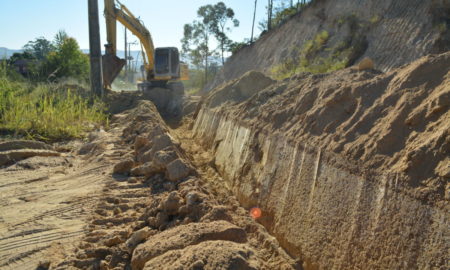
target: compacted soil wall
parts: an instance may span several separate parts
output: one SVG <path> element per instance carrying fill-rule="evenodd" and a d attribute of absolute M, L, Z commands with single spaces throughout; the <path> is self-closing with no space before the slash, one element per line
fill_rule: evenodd
<path fill-rule="evenodd" d="M 194 126 L 195 135 L 207 147 L 215 149 L 215 163 L 219 172 L 223 175 L 227 186 L 234 192 L 245 207 L 261 207 L 263 215 L 260 220 L 280 242 L 284 248 L 294 256 L 302 260 L 304 269 L 448 269 L 449 236 L 450 216 L 445 210 L 407 195 L 398 184 L 400 175 L 389 173 L 378 175 L 359 172 L 336 155 L 325 151 L 304 141 L 289 141 L 281 136 L 265 134 L 246 127 L 235 119 L 231 119 L 204 107 L 198 114 Z"/>

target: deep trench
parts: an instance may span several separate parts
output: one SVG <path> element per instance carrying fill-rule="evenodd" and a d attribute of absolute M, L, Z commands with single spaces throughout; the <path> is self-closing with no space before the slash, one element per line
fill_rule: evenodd
<path fill-rule="evenodd" d="M 213 182 L 218 190 L 225 188 L 235 196 L 244 208 L 258 207 L 262 208 L 262 217 L 258 220 L 279 242 L 282 247 L 294 258 L 301 261 L 304 269 L 328 269 L 369 268 L 402 269 L 425 268 L 431 264 L 442 265 L 448 245 L 444 236 L 449 225 L 444 209 L 428 204 L 407 194 L 399 184 L 399 175 L 387 173 L 383 175 L 366 175 L 351 169 L 350 164 L 316 146 L 311 146 L 304 142 L 290 142 L 281 137 L 256 132 L 218 114 L 203 108 L 195 119 L 176 125 L 169 122 L 173 128 L 170 132 L 182 142 L 182 148 L 189 153 L 193 145 L 199 145 L 211 160 L 203 160 L 195 165 L 203 172 L 213 170 L 218 175 Z M 201 154 L 190 154 L 190 158 L 195 161 Z"/>

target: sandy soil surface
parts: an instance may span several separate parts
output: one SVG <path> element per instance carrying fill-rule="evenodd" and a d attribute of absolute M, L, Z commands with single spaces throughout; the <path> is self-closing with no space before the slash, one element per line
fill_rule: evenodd
<path fill-rule="evenodd" d="M 135 109 L 113 117 L 111 130 L 91 133 L 87 143 L 72 146 L 73 151 L 64 153 L 56 157 L 34 157 L 23 160 L 0 170 L 1 212 L 0 264 L 2 269 L 32 269 L 39 265 L 41 269 L 296 269 L 301 266 L 279 246 L 277 241 L 250 214 L 248 209 L 244 209 L 224 186 L 220 186 L 221 179 L 215 170 L 211 155 L 193 141 L 188 122 L 172 130 L 165 125 L 152 103 L 140 101 Z"/>
<path fill-rule="evenodd" d="M 263 74 L 256 72 L 248 72 L 240 78 L 229 82 L 209 93 L 203 102 L 207 107 L 241 123 L 242 125 L 266 134 L 276 134 L 293 141 L 301 141 L 335 153 L 355 164 L 354 170 L 374 172 L 381 174 L 388 172 L 397 173 L 402 179 L 401 184 L 408 188 L 413 196 L 434 204 L 447 205 L 450 198 L 449 178 L 450 174 L 450 52 L 442 54 L 425 56 L 412 63 L 386 73 L 370 69 L 363 70 L 353 67 L 326 74 L 316 74 L 302 73 L 285 80 L 276 82 L 262 78 Z M 265 87 L 255 87 L 251 82 L 256 80 Z"/>
<path fill-rule="evenodd" d="M 10 166 L 6 166 L 0 170 L 0 269 L 34 269 L 47 253 L 63 249 L 70 250 L 86 231 L 87 219 L 100 198 L 103 187 L 112 181 L 110 176 L 111 162 L 117 159 L 114 153 L 114 131 L 110 131 L 109 137 L 103 137 L 102 144 L 94 144 L 103 149 L 101 155 L 92 155 L 88 153 L 95 148 L 80 142 L 72 142 L 63 146 L 57 146 L 61 156 L 44 157 L 37 156 L 22 160 Z M 84 156 L 76 152 L 80 146 L 84 147 Z M 98 140 L 99 135 L 106 133 L 101 132 L 96 135 Z M 32 153 L 35 149 L 26 150 Z"/>
<path fill-rule="evenodd" d="M 253 209 L 243 209 L 216 170 L 213 152 L 205 149 L 193 139 L 190 120 L 174 125 L 173 130 L 167 126 L 152 103 L 128 93 L 126 106 L 134 109 L 113 115 L 111 130 L 91 132 L 87 142 L 67 145 L 56 145 L 49 149 L 15 151 L 0 148 L 0 159 L 4 165 L 0 170 L 0 269 L 31 269 L 40 264 L 40 269 L 301 269 L 301 262 L 294 260 L 250 213 Z M 435 202 L 445 202 L 448 191 L 448 133 L 449 79 L 448 54 L 430 56 L 388 74 L 350 69 L 324 75 L 303 74 L 281 82 L 276 82 L 259 73 L 252 72 L 218 89 L 201 102 L 232 117 L 239 115 L 239 121 L 263 132 L 283 132 L 285 136 L 324 145 L 327 149 L 364 163 L 366 167 L 378 170 L 394 170 L 406 175 L 410 185 L 415 188 L 419 196 Z M 38 155 L 44 156 L 29 157 L 11 165 L 12 157 Z M 427 165 L 417 170 L 418 163 Z M 195 112 L 194 102 L 190 110 Z M 118 95 L 116 104 L 122 99 Z"/>

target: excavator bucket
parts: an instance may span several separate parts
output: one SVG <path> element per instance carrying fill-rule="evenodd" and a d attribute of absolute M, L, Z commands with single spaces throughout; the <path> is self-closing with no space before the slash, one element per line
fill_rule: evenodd
<path fill-rule="evenodd" d="M 106 87 L 111 86 L 111 85 L 114 80 L 118 75 L 126 63 L 126 60 L 120 58 L 115 55 L 111 54 L 106 54 L 102 56 L 102 58 L 103 78 L 104 84 Z"/>

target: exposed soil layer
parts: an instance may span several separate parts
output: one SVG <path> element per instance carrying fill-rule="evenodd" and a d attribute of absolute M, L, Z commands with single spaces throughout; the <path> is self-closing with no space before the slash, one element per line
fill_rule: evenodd
<path fill-rule="evenodd" d="M 0 269 L 35 269 L 38 263 L 47 252 L 63 249 L 69 250 L 75 247 L 71 244 L 80 239 L 86 232 L 87 217 L 97 202 L 102 186 L 109 181 L 105 174 L 110 171 L 110 165 L 101 161 L 101 156 L 96 156 L 95 162 L 87 162 L 73 150 L 77 149 L 81 146 L 81 142 L 76 142 L 63 148 L 52 147 L 46 144 L 26 141 L 6 141 L 1 144 L 3 150 L 0 154 L 8 157 L 8 161 L 0 170 Z M 101 143 L 108 147 L 102 149 L 102 154 L 107 156 L 111 146 L 108 138 L 103 138 Z M 48 150 L 52 155 L 46 156 Z"/>
<path fill-rule="evenodd" d="M 365 57 L 370 57 L 375 62 L 375 68 L 386 72 L 412 62 L 430 53 L 442 53 L 450 50 L 450 30 L 449 23 L 450 6 L 448 1 L 434 0 L 425 1 L 421 0 L 385 0 L 381 2 L 374 0 L 321 0 L 309 5 L 280 26 L 265 33 L 255 42 L 232 55 L 218 74 L 207 86 L 205 90 L 209 91 L 223 83 L 238 78 L 248 71 L 255 70 L 270 74 L 272 68 L 286 61 L 297 58 L 300 52 L 310 40 L 314 40 L 319 33 L 326 31 L 329 36 L 321 48 L 313 48 L 322 51 L 320 57 L 327 57 L 333 50 L 345 44 L 350 45 L 353 51 L 350 64 L 354 60 L 359 61 Z M 322 47 L 327 48 L 329 52 Z"/>
<path fill-rule="evenodd" d="M 266 231 L 264 227 L 251 218 L 247 210 L 243 209 L 229 191 L 222 187 L 218 189 L 204 176 L 219 177 L 210 173 L 203 173 L 204 168 L 199 168 L 190 161 L 191 157 L 180 146 L 180 142 L 169 134 L 167 128 L 152 103 L 147 101 L 140 101 L 136 109 L 114 116 L 112 128 L 121 129 L 120 152 L 121 160 L 111 169 L 112 179 L 103 187 L 98 203 L 93 209 L 87 231 L 74 251 L 70 250 L 48 255 L 49 261 L 41 265 L 47 267 L 49 263 L 52 269 L 228 269 L 297 269 L 301 266 L 288 255 Z"/>
<path fill-rule="evenodd" d="M 254 76 L 249 73 L 240 78 L 214 90 L 205 99 L 204 104 L 225 117 L 238 122 L 248 128 L 272 135 L 279 135 L 291 141 L 299 141 L 334 152 L 355 164 L 354 170 L 376 172 L 380 174 L 388 172 L 401 174 L 405 185 L 411 187 L 414 195 L 434 203 L 450 199 L 450 186 L 448 182 L 450 175 L 450 52 L 439 55 L 430 55 L 403 67 L 387 73 L 381 73 L 373 70 L 361 71 L 351 68 L 332 73 L 319 75 L 301 74 L 259 90 L 257 94 L 241 103 L 223 95 L 221 102 L 217 101 L 217 96 L 225 90 L 233 89 L 241 81 L 246 81 L 248 76 Z M 221 107 L 215 108 L 217 103 L 226 103 Z"/>
<path fill-rule="evenodd" d="M 214 165 L 225 181 L 222 185 L 229 187 L 245 207 L 259 207 L 262 211 L 261 222 L 289 253 L 302 261 L 304 269 L 446 269 L 450 266 L 447 259 L 450 248 L 448 227 L 450 223 L 449 207 L 450 191 L 449 177 L 450 79 L 450 53 L 424 57 L 413 63 L 387 73 L 370 70 L 347 69 L 332 73 L 319 75 L 303 74 L 268 85 L 243 102 L 230 97 L 217 101 L 223 90 L 234 91 L 233 86 L 240 85 L 238 79 L 214 90 L 204 99 L 192 126 L 197 141 L 203 142 L 204 149 L 210 149 Z"/>
<path fill-rule="evenodd" d="M 185 100 L 185 114 L 192 113 L 196 119 L 186 119 L 171 130 L 163 121 L 155 106 L 141 94 L 109 94 L 113 116 L 110 130 L 92 132 L 86 142 L 51 146 L 20 141 L 0 143 L 0 156 L 6 161 L 0 172 L 0 244 L 0 268 L 33 268 L 40 260 L 39 269 L 258 269 L 383 268 L 410 269 L 420 267 L 448 268 L 448 210 L 449 194 L 450 53 L 429 56 L 385 74 L 374 70 L 360 71 L 352 68 L 321 75 L 301 74 L 278 83 L 259 72 L 251 72 L 216 89 L 202 100 Z M 254 206 L 263 215 L 256 220 L 248 212 Z"/>

